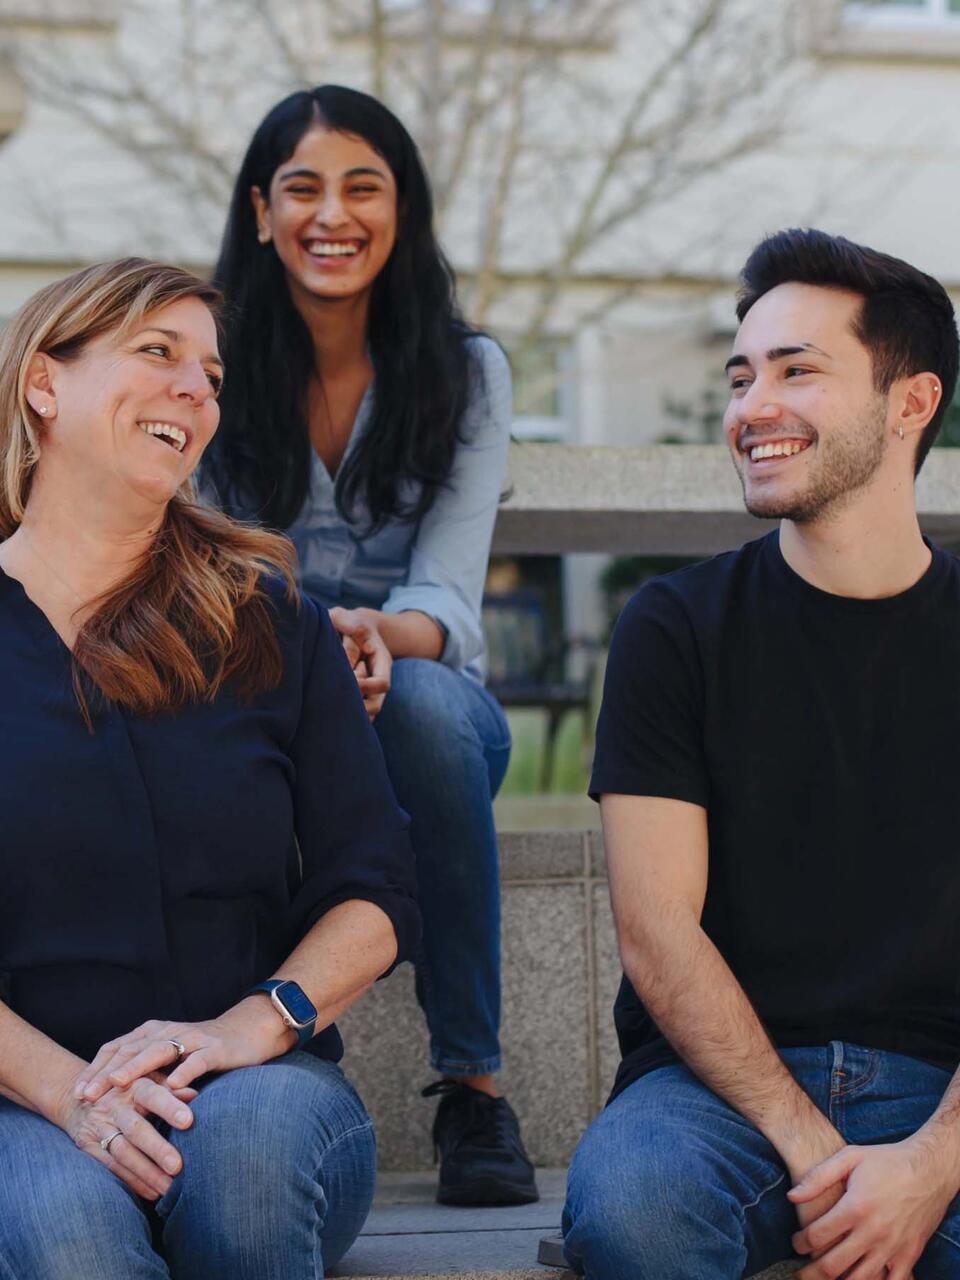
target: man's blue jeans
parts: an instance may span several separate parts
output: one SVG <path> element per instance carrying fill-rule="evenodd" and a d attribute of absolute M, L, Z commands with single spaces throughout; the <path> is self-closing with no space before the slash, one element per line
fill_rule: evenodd
<path fill-rule="evenodd" d="M 796 1212 L 786 1197 L 791 1181 L 774 1148 L 755 1128 L 700 1083 L 684 1066 L 656 1069 L 630 1086 L 596 1119 L 582 1139 L 571 1166 L 563 1224 L 566 1251 L 572 1266 L 592 1280 L 738 1280 L 792 1256 L 791 1236 L 798 1228 Z M 917 1130 L 935 1109 L 951 1077 L 947 1072 L 908 1057 L 835 1042 L 830 1047 L 786 1050 L 781 1054 L 795 1078 L 851 1145 L 899 1141 Z M 958 1196 L 914 1270 L 915 1280 L 960 1280 L 960 1200 Z"/>
<path fill-rule="evenodd" d="M 196 1121 L 189 1130 L 167 1135 L 182 1154 L 184 1168 L 155 1208 L 148 1208 L 110 1170 L 76 1147 L 62 1129 L 0 1097 L 0 1280 L 171 1280 L 317 1280 L 347 1251 L 361 1229 L 372 1199 L 375 1175 L 375 1145 L 370 1121 L 358 1096 L 336 1065 L 296 1051 L 261 1066 L 236 1069 L 208 1082 L 192 1105 Z"/>
<path fill-rule="evenodd" d="M 450 1075 L 480 1075 L 500 1069 L 500 900 L 498 851 L 491 804 L 510 760 L 510 733 L 501 707 L 480 684 L 434 661 L 409 658 L 394 663 L 391 689 L 375 724 L 398 801 L 410 816 L 425 937 L 417 964 L 417 993 L 430 1033 L 431 1063 L 435 1070 Z"/>

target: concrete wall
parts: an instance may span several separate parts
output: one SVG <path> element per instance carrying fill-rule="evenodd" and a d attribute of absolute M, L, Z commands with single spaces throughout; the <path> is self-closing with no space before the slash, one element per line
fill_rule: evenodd
<path fill-rule="evenodd" d="M 612 1022 L 612 1006 L 620 976 L 599 833 L 545 832 L 500 836 L 503 895 L 503 1088 L 519 1115 L 529 1153 L 538 1166 L 565 1166 L 579 1137 L 608 1094 L 619 1059 Z M 429 1066 L 425 1025 L 414 996 L 412 968 L 406 964 L 362 999 L 340 1023 L 347 1049 L 343 1065 L 367 1104 L 377 1127 L 382 1170 L 421 1169 L 432 1166 L 430 1131 L 436 1102 L 419 1098 L 419 1089 L 436 1077 Z"/>

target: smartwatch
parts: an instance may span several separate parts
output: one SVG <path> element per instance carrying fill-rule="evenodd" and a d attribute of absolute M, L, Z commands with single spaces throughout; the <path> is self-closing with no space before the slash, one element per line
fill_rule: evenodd
<path fill-rule="evenodd" d="M 317 1010 L 300 986 L 292 980 L 270 979 L 254 986 L 246 992 L 244 997 L 259 993 L 267 994 L 286 1026 L 296 1031 L 298 1036 L 296 1048 L 301 1048 L 314 1037 Z"/>

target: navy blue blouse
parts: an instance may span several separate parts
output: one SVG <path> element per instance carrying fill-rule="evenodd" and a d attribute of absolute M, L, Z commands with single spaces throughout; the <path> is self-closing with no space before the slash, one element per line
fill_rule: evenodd
<path fill-rule="evenodd" d="M 71 1051 L 89 1060 L 101 1044 L 150 1018 L 193 1021 L 218 1016 L 252 985 L 270 975 L 316 920 L 340 902 L 361 898 L 381 906 L 395 926 L 400 960 L 412 957 L 420 933 L 406 815 L 398 808 L 352 672 L 327 615 L 306 598 L 295 607 L 271 584 L 283 661 L 283 679 L 276 689 L 244 705 L 228 687 L 211 703 L 148 719 L 111 706 L 97 711 L 92 735 L 81 719 L 72 685 L 70 652 L 18 582 L 0 572 L 0 996 L 22 1017 Z M 318 1056 L 339 1059 L 343 1046 L 334 1026 L 309 1045 Z"/>

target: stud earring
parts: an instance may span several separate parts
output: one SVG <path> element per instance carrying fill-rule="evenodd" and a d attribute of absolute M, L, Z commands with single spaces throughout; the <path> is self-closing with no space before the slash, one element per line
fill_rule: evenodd
<path fill-rule="evenodd" d="M 904 439 L 904 430 L 901 424 L 898 428 L 898 434 L 901 441 Z"/>
<path fill-rule="evenodd" d="M 42 406 L 38 409 L 41 415 L 46 415 L 48 412 L 48 406 Z"/>
<path fill-rule="evenodd" d="M 264 229 L 260 229 L 257 236 L 259 244 L 265 244 L 269 242 L 270 238 L 270 233 Z"/>

